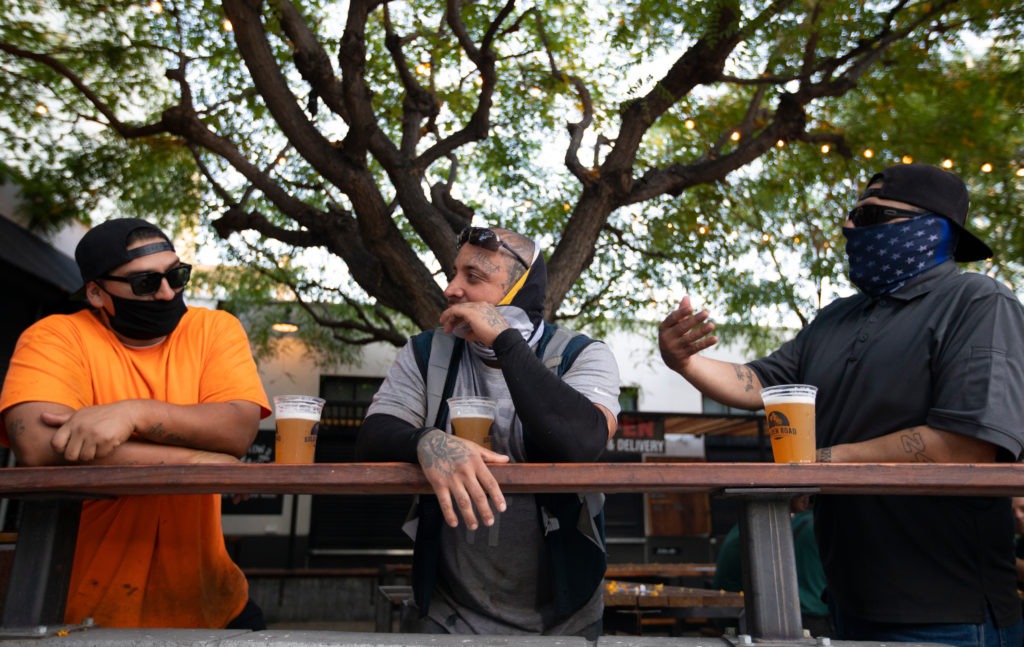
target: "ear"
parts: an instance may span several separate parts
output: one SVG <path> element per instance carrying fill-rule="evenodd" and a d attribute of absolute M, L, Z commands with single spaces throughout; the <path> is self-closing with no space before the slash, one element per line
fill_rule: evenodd
<path fill-rule="evenodd" d="M 96 282 L 89 282 L 86 286 L 85 295 L 90 305 L 94 308 L 101 309 L 104 304 L 102 290 Z"/>

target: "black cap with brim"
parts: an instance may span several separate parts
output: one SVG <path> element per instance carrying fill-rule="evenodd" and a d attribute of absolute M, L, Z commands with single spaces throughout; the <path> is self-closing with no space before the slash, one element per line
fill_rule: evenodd
<path fill-rule="evenodd" d="M 898 164 L 873 175 L 867 185 L 871 196 L 904 202 L 944 217 L 954 225 L 958 233 L 957 243 L 954 253 L 954 260 L 962 262 L 982 260 L 992 257 L 993 253 L 990 247 L 965 228 L 969 205 L 969 198 L 966 186 L 960 177 L 953 173 L 928 164 Z M 883 186 L 876 188 L 871 187 L 880 180 Z"/>
<path fill-rule="evenodd" d="M 175 251 L 167 236 L 159 228 L 144 220 L 132 218 L 121 218 L 107 221 L 90 229 L 79 242 L 75 251 L 75 257 L 84 284 L 71 297 L 78 299 L 84 298 L 84 288 L 86 284 L 137 258 L 164 251 Z M 127 250 L 127 238 L 134 232 L 141 229 L 150 230 L 153 234 L 153 238 L 162 238 L 162 241 L 144 245 Z"/>

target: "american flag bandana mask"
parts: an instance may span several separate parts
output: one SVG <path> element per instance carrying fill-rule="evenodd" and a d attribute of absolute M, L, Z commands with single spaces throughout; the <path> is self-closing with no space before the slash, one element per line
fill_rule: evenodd
<path fill-rule="evenodd" d="M 908 220 L 863 227 L 843 227 L 843 233 L 847 240 L 846 251 L 849 261 L 849 275 L 852 282 L 864 293 L 873 297 L 891 293 L 902 287 L 913 277 L 952 258 L 955 242 L 955 236 L 948 221 L 940 216 L 927 214 Z"/>

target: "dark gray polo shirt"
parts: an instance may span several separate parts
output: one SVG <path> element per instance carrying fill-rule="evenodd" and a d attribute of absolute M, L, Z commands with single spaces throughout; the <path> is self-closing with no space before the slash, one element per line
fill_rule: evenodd
<path fill-rule="evenodd" d="M 862 441 L 919 424 L 983 439 L 999 447 L 1000 460 L 1016 460 L 1024 446 L 1024 309 L 1012 291 L 989 277 L 973 273 L 960 274 L 952 260 L 926 272 L 897 292 L 874 299 L 861 294 L 830 303 L 806 328 L 772 355 L 749 364 L 764 385 L 803 383 L 817 385 L 817 443 L 819 447 Z M 986 604 L 992 607 L 1000 627 L 1020 620 L 1020 603 L 1016 594 L 1013 543 L 1014 527 L 1008 499 L 963 497 L 821 496 L 815 506 L 816 529 L 831 593 L 847 613 L 878 622 L 919 623 L 983 623 Z"/>

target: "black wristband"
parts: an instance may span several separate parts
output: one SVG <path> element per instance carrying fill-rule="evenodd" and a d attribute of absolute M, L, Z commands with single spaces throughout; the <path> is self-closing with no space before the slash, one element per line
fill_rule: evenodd
<path fill-rule="evenodd" d="M 399 418 L 388 414 L 373 414 L 366 417 L 358 433 L 355 452 L 357 460 L 375 462 L 399 461 L 418 464 L 417 446 L 420 439 L 435 427 L 426 427 L 418 428 Z"/>
<path fill-rule="evenodd" d="M 597 406 L 544 365 L 516 329 L 508 329 L 499 334 L 492 344 L 519 418 L 523 425 L 527 452 L 531 461 L 572 462 L 588 462 L 597 460 L 604 450 L 608 435 L 607 418 Z"/>

